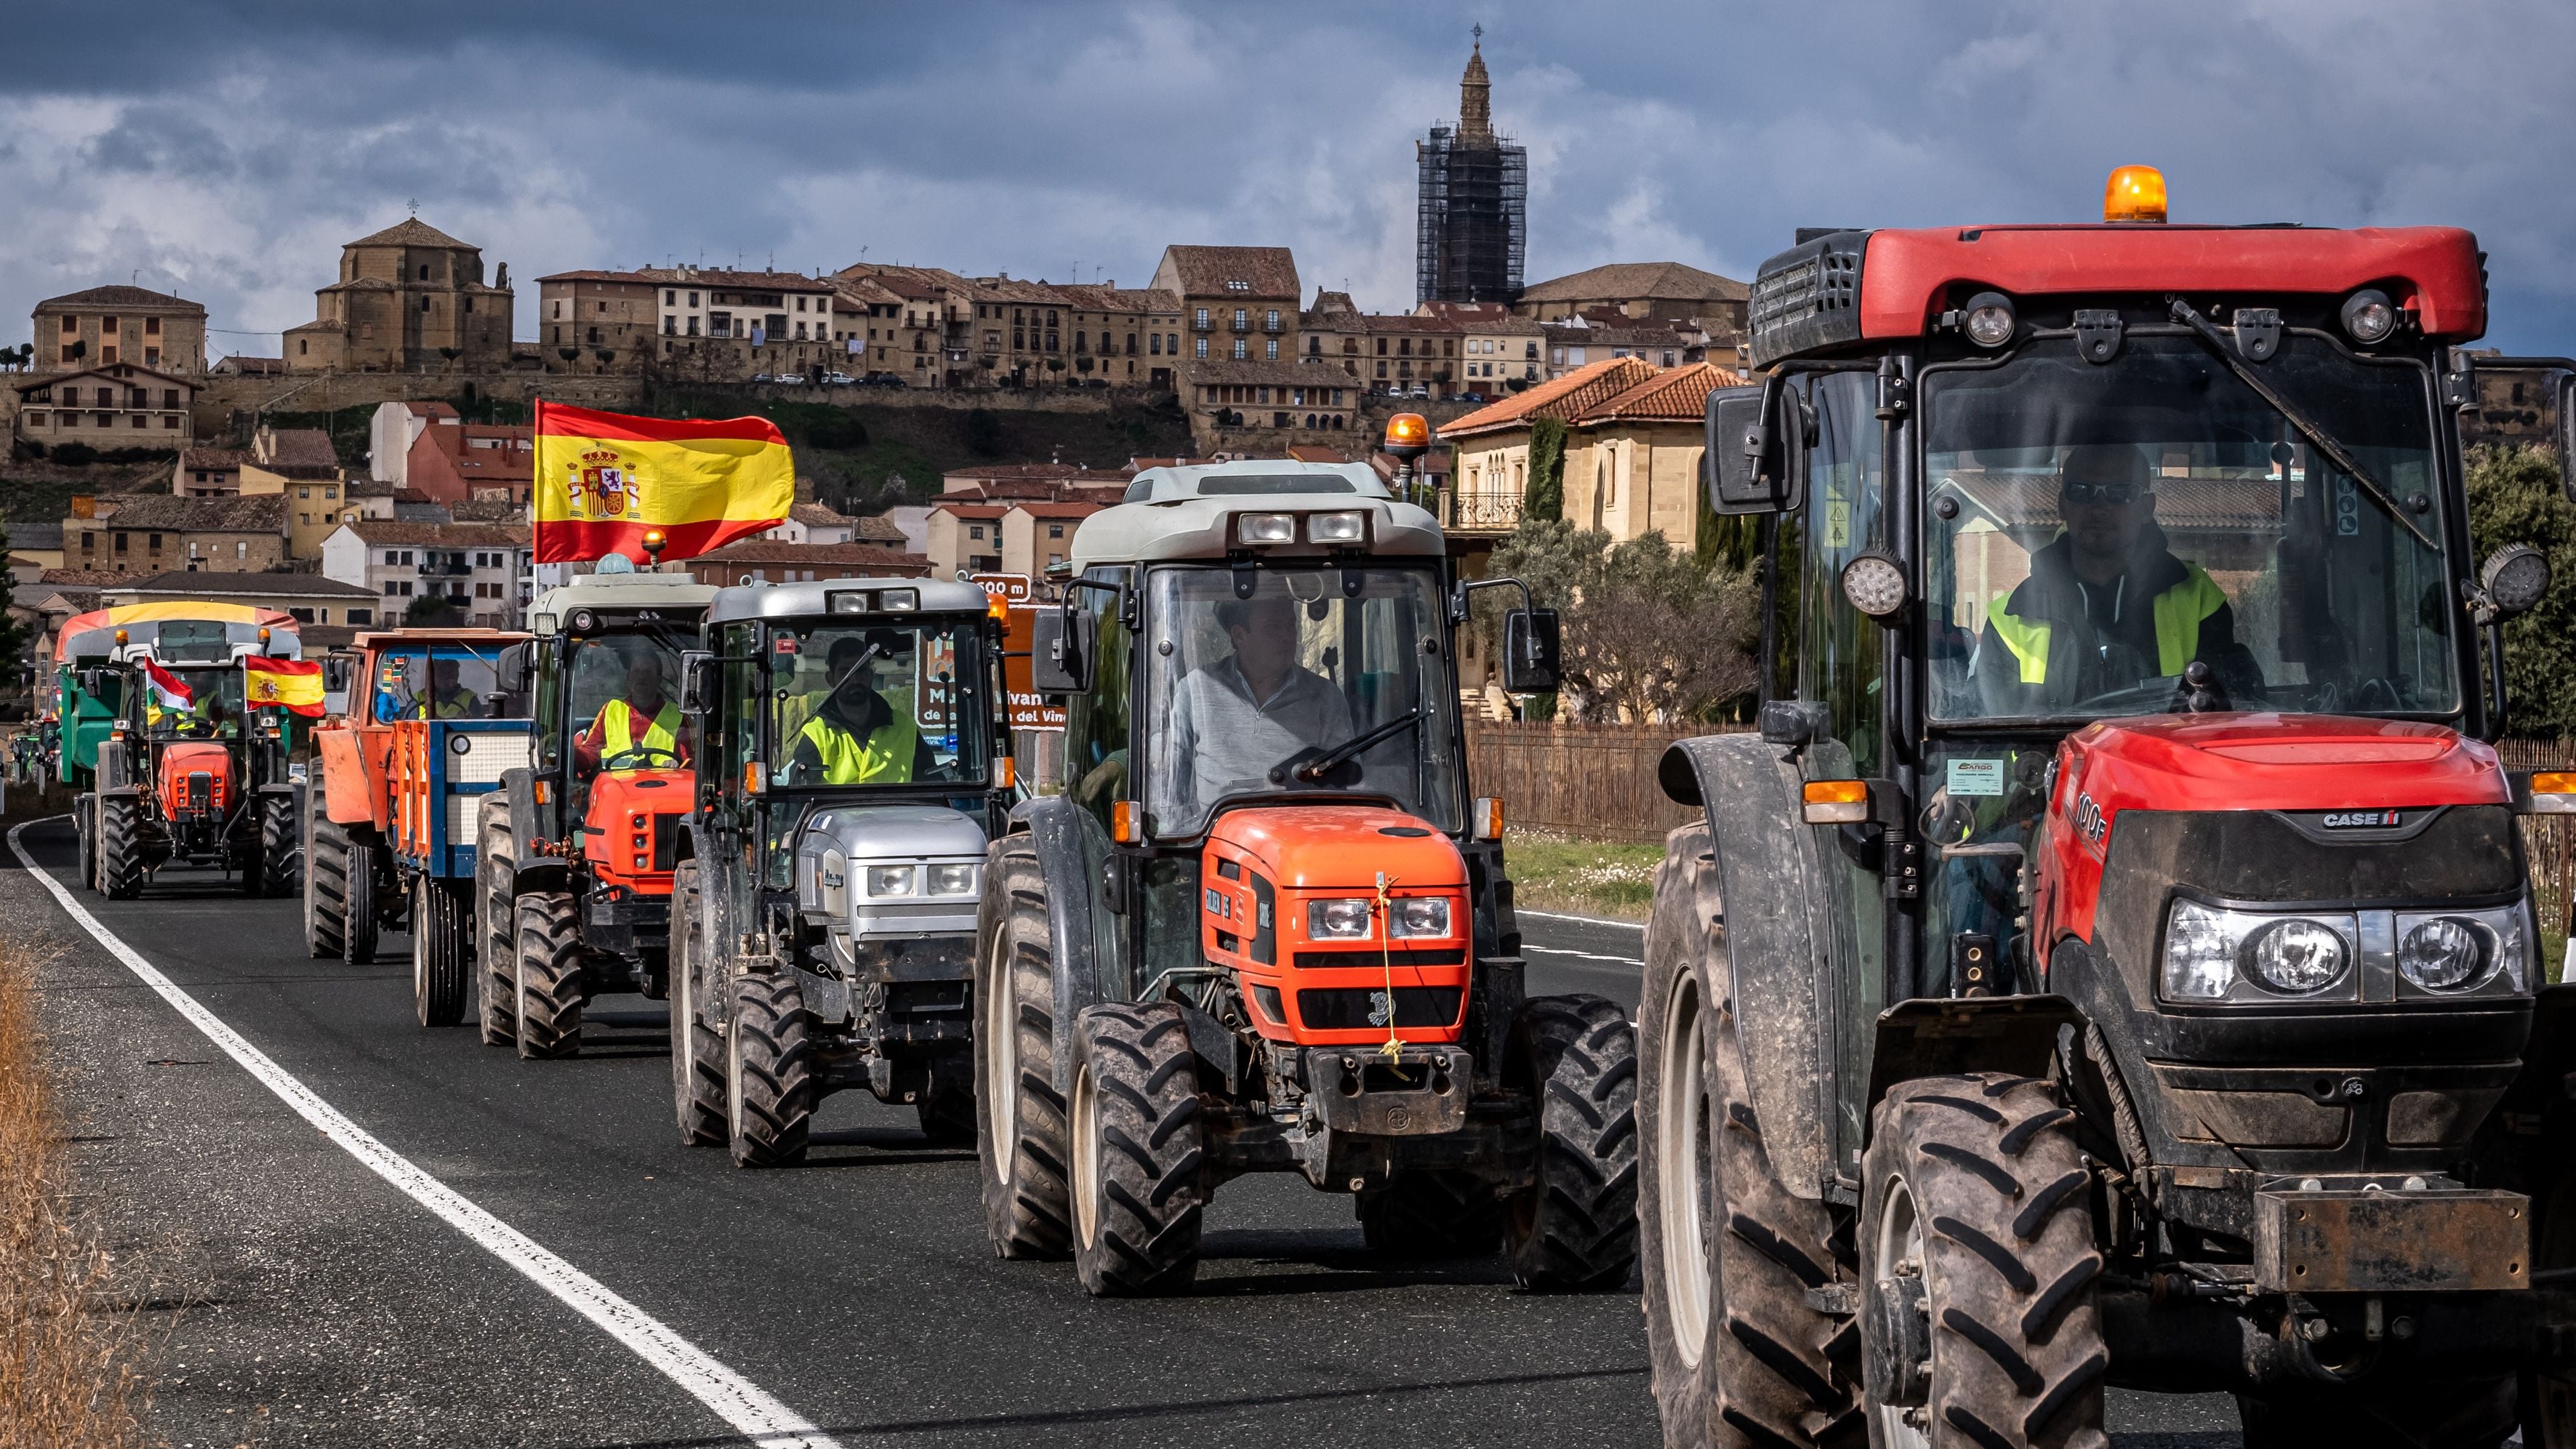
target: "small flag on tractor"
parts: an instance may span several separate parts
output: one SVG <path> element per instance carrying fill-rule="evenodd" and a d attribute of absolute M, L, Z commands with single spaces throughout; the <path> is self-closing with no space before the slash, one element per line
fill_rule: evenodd
<path fill-rule="evenodd" d="M 156 661 L 146 658 L 144 664 L 147 686 L 159 704 L 165 709 L 184 711 L 191 709 L 193 702 L 193 693 L 190 687 Z"/>
<path fill-rule="evenodd" d="M 540 402 L 536 403 L 533 510 L 536 563 L 591 561 L 615 552 L 645 564 L 647 531 L 661 534 L 660 559 L 687 559 L 776 526 L 786 518 L 795 498 L 791 452 L 778 428 L 762 417 L 690 422 L 642 418 Z"/>
<path fill-rule="evenodd" d="M 249 655 L 243 659 L 246 703 L 253 708 L 276 706 L 298 715 L 318 717 L 324 713 L 324 685 L 321 661 L 298 661 Z"/>

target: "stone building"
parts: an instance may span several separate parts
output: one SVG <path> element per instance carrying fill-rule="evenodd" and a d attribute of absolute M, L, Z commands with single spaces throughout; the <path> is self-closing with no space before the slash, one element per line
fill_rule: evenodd
<path fill-rule="evenodd" d="M 1461 535 L 1505 535 L 1523 521 L 1533 427 L 1540 418 L 1552 418 L 1565 426 L 1562 484 L 1563 520 L 1607 532 L 1619 543 L 1659 530 L 1678 549 L 1696 547 L 1707 394 L 1716 387 L 1739 385 L 1740 375 L 1703 362 L 1663 369 L 1632 355 L 1602 360 L 1441 426 L 1438 438 L 1455 448 L 1454 485 L 1443 510 L 1443 525 Z"/>
<path fill-rule="evenodd" d="M 317 291 L 317 320 L 285 332 L 285 361 L 289 372 L 399 372 L 440 368 L 477 369 L 507 366 L 511 357 L 513 298 L 504 264 L 487 284 L 480 250 L 412 218 L 344 246 L 337 281 Z"/>
<path fill-rule="evenodd" d="M 1715 338 L 1730 346 L 1745 335 L 1745 311 L 1750 291 L 1745 283 L 1675 262 L 1611 264 L 1528 285 L 1513 306 L 1517 314 L 1539 321 L 1560 321 L 1586 313 L 1604 322 L 1612 314 L 1630 321 L 1698 322 Z"/>
<path fill-rule="evenodd" d="M 70 568 L 108 572 L 151 574 L 171 571 L 258 572 L 284 565 L 289 536 L 287 499 L 278 494 L 194 499 L 155 493 L 119 495 L 74 495 L 63 523 L 65 564 Z"/>
<path fill-rule="evenodd" d="M 1301 287 L 1292 253 L 1286 247 L 1168 246 L 1149 287 L 1178 298 L 1186 361 L 1292 362 L 1298 354 Z"/>
<path fill-rule="evenodd" d="M 117 362 L 36 376 L 10 385 L 16 404 L 11 428 L 16 439 L 53 448 L 78 442 L 96 450 L 139 449 L 182 452 L 193 442 L 192 410 L 199 379 L 159 371 L 131 362 Z"/>
<path fill-rule="evenodd" d="M 39 372 L 65 372 L 122 363 L 136 364 L 166 375 L 194 377 L 205 373 L 206 309 L 199 303 L 135 286 L 106 285 L 40 301 L 32 312 L 33 368 Z"/>

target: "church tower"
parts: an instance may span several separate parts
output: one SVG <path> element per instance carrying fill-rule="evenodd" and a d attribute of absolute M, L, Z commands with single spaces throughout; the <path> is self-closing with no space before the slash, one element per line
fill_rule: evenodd
<path fill-rule="evenodd" d="M 1479 25 L 1461 81 L 1459 120 L 1455 127 L 1433 126 L 1417 146 L 1419 197 L 1417 244 L 1417 301 L 1514 302 L 1521 291 L 1526 233 L 1526 150 L 1494 132 L 1491 115 L 1491 79 L 1481 55 L 1481 29 Z"/>

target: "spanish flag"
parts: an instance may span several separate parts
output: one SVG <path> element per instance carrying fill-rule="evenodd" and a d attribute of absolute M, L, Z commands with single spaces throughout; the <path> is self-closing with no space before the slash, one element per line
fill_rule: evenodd
<path fill-rule="evenodd" d="M 324 681 L 321 661 L 299 661 L 248 655 L 243 659 L 246 703 L 252 708 L 278 706 L 298 715 L 317 716 L 324 714 Z"/>
<path fill-rule="evenodd" d="M 661 559 L 685 559 L 778 526 L 794 502 L 793 459 L 781 432 L 758 416 L 716 421 L 668 421 L 588 410 L 539 402 L 535 404 L 533 501 L 535 562 L 548 563 L 594 560 L 616 552 L 646 563 L 645 534 L 657 529 L 665 541 Z"/>

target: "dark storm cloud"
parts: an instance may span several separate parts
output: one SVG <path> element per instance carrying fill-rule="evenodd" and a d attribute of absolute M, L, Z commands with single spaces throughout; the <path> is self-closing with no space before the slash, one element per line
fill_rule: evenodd
<path fill-rule="evenodd" d="M 0 48 L 0 209 L 41 223 L 0 229 L 0 319 L 53 292 L 135 274 L 207 302 L 219 327 L 272 331 L 305 320 L 342 242 L 401 218 L 408 203 L 527 279 L 555 269 L 697 259 L 812 270 L 866 258 L 1141 283 L 1167 241 L 1291 244 L 1309 286 L 1350 284 L 1372 308 L 1410 302 L 1412 136 L 1453 113 L 1468 24 L 1483 19 L 1498 122 L 1532 149 L 1531 278 L 1608 261 L 1673 258 L 1744 277 L 1800 225 L 2087 219 L 2111 165 L 2152 161 L 2171 176 L 2177 220 L 2471 226 L 2493 256 L 2496 343 L 2529 350 L 2576 347 L 2576 203 L 2555 183 L 2576 105 L 2558 70 L 2576 47 L 2576 7 L 2536 0 L 2468 7 L 2268 0 L 2232 5 L 1722 5 L 1005 3 L 924 5 L 464 4 L 179 4 L 31 8 Z"/>

